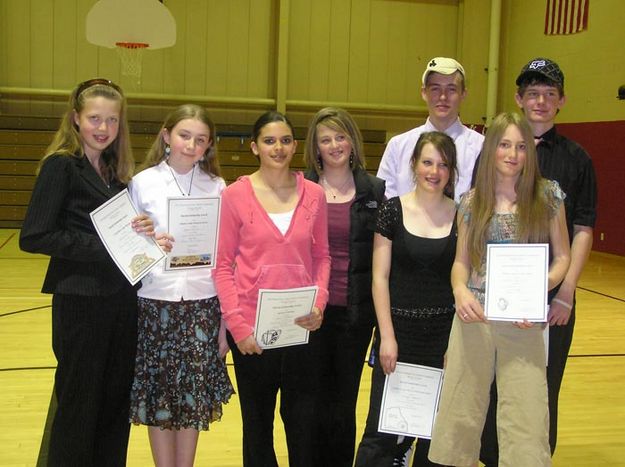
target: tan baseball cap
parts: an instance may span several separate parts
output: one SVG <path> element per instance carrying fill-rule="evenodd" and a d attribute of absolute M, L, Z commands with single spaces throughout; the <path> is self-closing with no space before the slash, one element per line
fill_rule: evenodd
<path fill-rule="evenodd" d="M 446 75 L 450 75 L 458 71 L 465 77 L 465 72 L 463 66 L 458 62 L 454 59 L 445 57 L 435 57 L 429 61 L 423 74 L 422 79 L 422 83 L 425 85 L 428 74 L 432 72 L 435 72 Z"/>

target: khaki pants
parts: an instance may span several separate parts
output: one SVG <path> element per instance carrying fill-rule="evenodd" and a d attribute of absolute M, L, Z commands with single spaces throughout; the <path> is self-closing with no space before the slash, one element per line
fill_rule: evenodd
<path fill-rule="evenodd" d="M 429 455 L 430 460 L 445 465 L 463 466 L 475 464 L 479 456 L 481 435 L 490 399 L 489 388 L 496 373 L 498 392 L 497 420 L 500 455 L 499 466 L 530 467 L 551 466 L 551 460 L 548 439 L 549 421 L 544 348 L 541 326 L 537 324 L 529 329 L 520 329 L 508 322 L 464 323 L 456 316 L 453 323 L 447 354 L 447 361 L 439 411 L 436 418 Z"/>

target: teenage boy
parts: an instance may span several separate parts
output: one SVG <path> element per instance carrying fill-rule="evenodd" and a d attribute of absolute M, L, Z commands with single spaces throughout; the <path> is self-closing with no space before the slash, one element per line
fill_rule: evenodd
<path fill-rule="evenodd" d="M 465 71 L 461 64 L 452 58 L 436 57 L 429 61 L 422 77 L 421 95 L 428 108 L 428 118 L 425 124 L 390 139 L 385 150 L 376 175 L 386 181 L 386 198 L 400 196 L 414 189 L 413 173 L 410 168 L 410 160 L 419 137 L 423 132 L 436 131 L 445 132 L 455 141 L 457 153 L 457 166 L 459 175 L 455 185 L 455 199 L 459 200 L 460 195 L 469 190 L 473 167 L 481 149 L 484 136 L 463 125 L 458 116 L 461 103 L 466 96 Z"/>
<path fill-rule="evenodd" d="M 596 181 L 594 169 L 589 154 L 578 144 L 556 132 L 555 119 L 566 100 L 564 92 L 564 76 L 557 63 L 545 58 L 536 58 L 525 65 L 516 80 L 517 92 L 515 98 L 534 131 L 540 170 L 543 177 L 557 181 L 566 195 L 564 199 L 569 237 L 571 244 L 571 262 L 563 282 L 549 293 L 549 342 L 547 375 L 550 423 L 550 444 L 552 455 L 555 450 L 557 435 L 558 397 L 572 339 L 575 319 L 575 290 L 583 268 L 588 258 L 593 243 L 593 229 L 596 217 Z M 491 403 L 482 438 L 481 460 L 489 467 L 498 465 L 498 451 L 496 433 L 496 393 L 491 391 Z"/>

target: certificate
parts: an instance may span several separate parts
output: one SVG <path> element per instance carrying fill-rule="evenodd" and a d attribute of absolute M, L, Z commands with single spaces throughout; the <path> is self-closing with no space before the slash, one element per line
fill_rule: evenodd
<path fill-rule="evenodd" d="M 164 270 L 173 270 L 199 268 L 214 268 L 217 249 L 217 237 L 220 207 L 220 197 L 177 197 L 168 199 L 168 226 L 167 230 L 174 238 L 172 250 L 167 256 Z"/>
<path fill-rule="evenodd" d="M 129 282 L 133 285 L 143 278 L 165 255 L 154 238 L 146 236 L 133 230 L 131 222 L 138 214 L 132 203 L 127 188 L 90 213 L 90 217 L 101 240 L 112 258 Z"/>
<path fill-rule="evenodd" d="M 548 310 L 547 304 L 549 248 L 549 244 L 488 244 L 487 249 L 486 282 L 485 299 L 485 315 L 489 320 L 512 321 L 519 321 L 526 320 L 536 322 L 546 322 Z"/>
<path fill-rule="evenodd" d="M 316 298 L 318 286 L 306 287 L 280 290 L 270 289 L 260 289 L 258 296 L 255 330 L 255 337 L 260 347 L 264 349 L 276 348 L 304 344 L 308 344 L 309 331 L 294 323 L 294 319 L 311 313 Z"/>
<path fill-rule="evenodd" d="M 386 376 L 379 419 L 378 431 L 393 434 L 430 439 L 435 416 L 437 412 L 443 377 L 443 369 L 398 362 L 394 372 Z"/>

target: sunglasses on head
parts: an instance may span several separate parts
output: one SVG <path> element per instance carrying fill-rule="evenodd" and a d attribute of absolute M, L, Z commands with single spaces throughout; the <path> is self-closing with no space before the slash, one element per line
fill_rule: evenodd
<path fill-rule="evenodd" d="M 79 84 L 77 89 L 76 96 L 77 97 L 83 92 L 87 89 L 93 86 L 98 85 L 104 85 L 112 88 L 118 92 L 123 96 L 123 93 L 120 87 L 110 80 L 102 78 L 95 78 L 83 82 Z"/>

